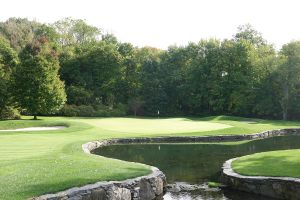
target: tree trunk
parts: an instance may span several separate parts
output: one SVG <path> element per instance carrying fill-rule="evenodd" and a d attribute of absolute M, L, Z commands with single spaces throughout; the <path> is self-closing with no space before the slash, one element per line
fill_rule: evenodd
<path fill-rule="evenodd" d="M 287 118 L 287 112 L 285 111 L 283 111 L 283 120 L 285 120 L 286 122 Z"/>
<path fill-rule="evenodd" d="M 288 119 L 288 115 L 289 101 L 289 87 L 287 83 L 285 83 L 284 88 L 283 95 L 284 93 L 283 97 L 282 108 L 283 116 L 283 120 L 287 120 Z"/>
<path fill-rule="evenodd" d="M 37 115 L 34 115 L 34 118 L 32 119 L 37 120 Z"/>

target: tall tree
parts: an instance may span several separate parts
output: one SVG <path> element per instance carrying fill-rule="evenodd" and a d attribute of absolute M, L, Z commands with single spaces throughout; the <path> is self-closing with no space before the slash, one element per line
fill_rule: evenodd
<path fill-rule="evenodd" d="M 16 69 L 14 73 L 14 90 L 16 99 L 22 108 L 34 116 L 36 120 L 38 114 L 51 114 L 58 111 L 66 101 L 66 95 L 64 89 L 64 83 L 60 79 L 58 73 L 59 67 L 58 54 L 51 46 L 45 37 L 42 37 L 30 44 L 28 44 L 20 54 L 21 64 Z"/>
<path fill-rule="evenodd" d="M 252 80 L 253 78 L 253 83 L 252 94 L 254 94 L 253 105 L 254 105 L 252 111 L 255 116 L 261 117 L 265 117 L 280 118 L 281 112 L 279 101 L 280 97 L 279 98 L 280 90 L 278 87 L 276 71 L 280 63 L 280 59 L 272 45 L 264 45 L 253 50 L 250 57 L 252 65 L 254 66 L 253 75 Z"/>
<path fill-rule="evenodd" d="M 13 117 L 13 103 L 11 99 L 12 96 L 10 88 L 11 82 L 10 80 L 12 72 L 17 64 L 18 60 L 16 52 L 11 48 L 9 42 L 2 37 L 0 35 L 0 119 L 3 119 Z"/>
<path fill-rule="evenodd" d="M 282 63 L 279 69 L 280 79 L 282 90 L 281 95 L 281 99 L 282 115 L 283 113 L 282 119 L 286 120 L 290 117 L 289 115 L 289 111 L 295 109 L 291 107 L 293 106 L 292 101 L 291 95 L 295 92 L 297 85 L 299 88 L 300 74 L 300 41 L 294 41 L 296 42 L 291 42 L 283 46 L 280 53 L 281 53 L 281 63 Z M 298 94 L 293 94 L 296 95 Z"/>
<path fill-rule="evenodd" d="M 136 57 L 136 48 L 135 48 L 129 43 L 120 43 L 118 46 L 118 52 L 120 53 L 121 59 L 121 69 L 120 67 L 121 73 L 121 77 L 118 83 L 119 94 L 118 97 L 122 102 L 123 103 L 127 103 L 129 99 L 136 98 L 138 95 L 138 91 L 140 86 L 139 79 L 140 67 L 138 67 L 138 63 Z"/>
<path fill-rule="evenodd" d="M 218 65 L 221 59 L 220 56 L 220 48 L 221 44 L 219 40 L 211 39 L 209 40 L 202 40 L 197 44 L 191 45 L 190 43 L 188 53 L 191 57 L 190 66 L 188 72 L 188 82 L 189 98 L 187 101 L 190 104 L 189 109 L 196 114 L 200 114 L 218 112 L 223 109 L 223 104 L 222 102 L 223 98 L 222 93 L 219 89 L 219 83 L 218 83 L 224 69 L 220 68 Z"/>
<path fill-rule="evenodd" d="M 84 96 L 90 98 L 85 102 L 93 102 L 93 104 L 103 104 L 107 105 L 112 106 L 117 102 L 116 98 L 118 91 L 116 87 L 118 82 L 121 77 L 121 57 L 116 45 L 102 41 L 91 44 L 82 45 L 76 49 L 75 56 L 71 59 L 65 62 L 61 70 L 62 78 L 65 80 L 67 88 L 67 92 L 74 91 L 75 87 L 77 87 L 76 92 L 81 90 L 81 94 L 83 88 L 89 93 Z M 73 100 L 72 102 L 79 102 L 82 100 Z M 75 98 L 81 98 L 80 96 Z"/>
<path fill-rule="evenodd" d="M 35 32 L 40 25 L 41 27 L 41 24 L 37 22 L 33 21 L 29 21 L 28 19 L 22 18 L 10 18 L 6 21 L 0 23 L 0 34 L 8 40 L 13 48 L 18 52 L 22 50 L 26 45 L 28 43 L 32 42 L 35 37 Z"/>
<path fill-rule="evenodd" d="M 238 31 L 234 37 L 234 38 L 236 41 L 245 40 L 251 43 L 257 47 L 264 45 L 266 45 L 266 41 L 262 36 L 262 34 L 258 32 L 258 31 L 253 28 L 251 24 L 246 24 L 238 27 Z"/>
<path fill-rule="evenodd" d="M 150 59 L 145 62 L 142 66 L 141 73 L 141 94 L 143 99 L 144 105 L 144 109 L 146 114 L 151 116 L 155 116 L 159 113 L 158 112 L 162 115 L 166 115 L 167 107 L 167 96 L 164 89 L 162 81 L 165 74 L 161 73 L 161 70 L 158 58 L 154 59 Z"/>
<path fill-rule="evenodd" d="M 56 22 L 52 25 L 59 35 L 59 41 L 62 46 L 67 46 L 77 44 L 81 44 L 86 42 L 90 42 L 99 40 L 101 35 L 101 32 L 99 28 L 89 25 L 83 20 L 79 19 L 65 18 Z"/>

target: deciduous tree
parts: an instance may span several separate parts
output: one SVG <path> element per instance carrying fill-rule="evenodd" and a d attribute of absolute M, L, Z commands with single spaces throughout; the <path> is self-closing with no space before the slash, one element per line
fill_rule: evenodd
<path fill-rule="evenodd" d="M 0 119 L 2 119 L 14 117 L 13 108 L 14 104 L 12 101 L 11 86 L 11 82 L 10 80 L 12 72 L 17 64 L 18 60 L 16 52 L 11 48 L 9 43 L 7 40 L 0 36 Z"/>
<path fill-rule="evenodd" d="M 58 54 L 51 46 L 45 37 L 42 37 L 27 45 L 23 50 L 20 55 L 21 64 L 16 69 L 14 73 L 14 88 L 15 98 L 21 107 L 34 116 L 36 120 L 38 114 L 52 114 L 58 111 L 62 107 L 66 100 L 66 95 L 64 89 L 64 83 L 60 79 L 58 73 L 59 67 Z"/>

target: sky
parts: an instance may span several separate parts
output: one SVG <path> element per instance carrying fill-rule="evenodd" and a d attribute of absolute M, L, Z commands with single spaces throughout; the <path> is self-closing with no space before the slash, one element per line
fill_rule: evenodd
<path fill-rule="evenodd" d="M 299 0 L 2 0 L 0 7 L 0 21 L 4 21 L 11 17 L 20 17 L 45 23 L 52 23 L 65 17 L 71 17 L 77 19 L 85 19 L 87 23 L 100 28 L 105 32 L 112 33 L 122 42 L 129 42 L 136 46 L 150 46 L 165 49 L 171 45 L 185 45 L 189 42 L 197 42 L 202 39 L 216 38 L 219 39 L 231 38 L 236 32 L 239 25 L 250 23 L 255 29 L 259 31 L 268 42 L 274 44 L 279 50 L 282 45 L 291 41 L 300 39 L 300 23 Z"/>

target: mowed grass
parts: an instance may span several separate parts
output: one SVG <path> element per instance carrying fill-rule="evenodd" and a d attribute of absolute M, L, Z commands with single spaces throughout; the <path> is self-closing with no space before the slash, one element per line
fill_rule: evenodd
<path fill-rule="evenodd" d="M 89 141 L 106 139 L 110 138 L 133 137 L 179 136 L 192 135 L 196 136 L 209 135 L 241 134 L 254 133 L 266 130 L 294 127 L 300 126 L 300 122 L 292 122 L 272 121 L 222 116 L 215 116 L 217 117 L 197 118 L 144 119 L 126 118 L 75 118 L 53 117 L 40 117 L 41 120 L 33 121 L 26 117 L 22 120 L 0 121 L 0 129 L 10 129 L 27 127 L 64 125 L 69 128 L 54 131 L 28 132 L 0 132 L 0 199 L 5 200 L 9 199 L 16 200 L 23 199 L 48 193 L 56 192 L 76 186 L 81 186 L 90 183 L 94 183 L 99 181 L 122 180 L 143 175 L 150 173 L 150 167 L 142 164 L 122 161 L 83 153 L 81 145 Z M 254 124 L 248 124 L 249 120 L 257 122 Z"/>
<path fill-rule="evenodd" d="M 145 119 L 123 118 L 114 118 L 114 120 L 108 118 L 100 120 L 99 119 L 89 120 L 87 123 L 100 128 L 107 130 L 128 133 L 141 133 L 145 134 L 158 133 L 167 134 L 178 133 L 182 132 L 187 133 L 202 132 L 207 131 L 218 130 L 233 127 L 230 125 L 226 124 L 209 122 L 205 121 L 198 121 L 188 120 L 184 118 L 180 118 L 158 119 Z"/>
<path fill-rule="evenodd" d="M 259 153 L 247 156 L 242 157 L 232 163 L 234 171 L 240 174 L 250 176 L 262 176 L 285 177 L 293 177 L 300 178 L 300 148 L 299 150 L 295 150 L 275 151 Z"/>

